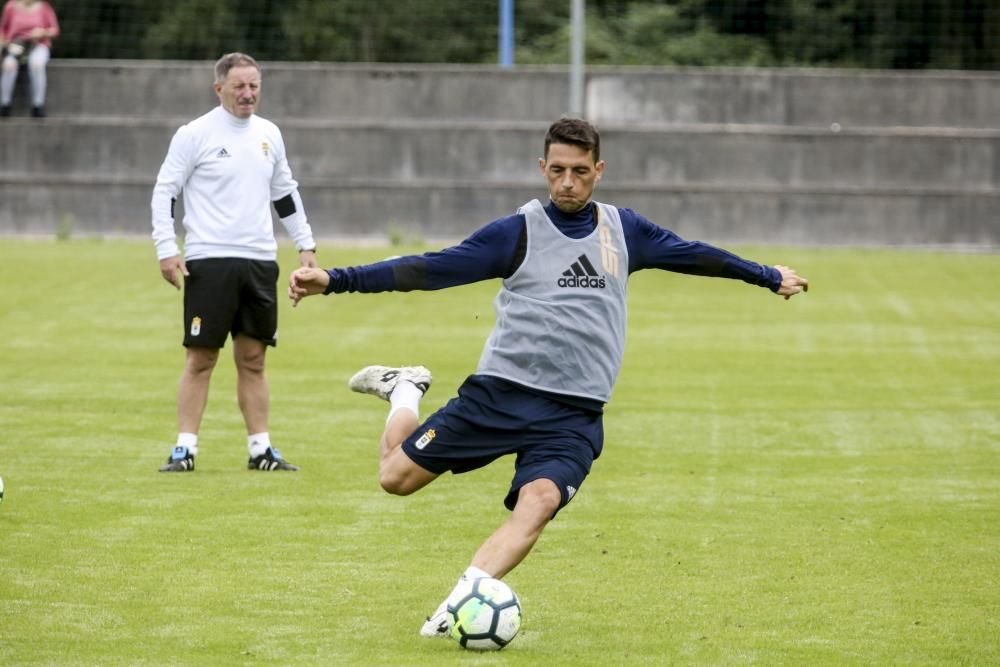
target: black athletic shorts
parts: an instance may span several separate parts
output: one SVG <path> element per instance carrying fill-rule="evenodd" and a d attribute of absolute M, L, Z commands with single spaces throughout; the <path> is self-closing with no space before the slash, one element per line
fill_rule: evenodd
<path fill-rule="evenodd" d="M 521 487 L 537 479 L 549 479 L 557 485 L 561 495 L 560 510 L 572 499 L 589 473 L 594 459 L 598 457 L 603 446 L 603 414 L 563 403 L 502 379 L 483 375 L 470 375 L 459 389 L 458 395 L 431 416 L 402 443 L 402 449 L 414 462 L 429 471 L 438 474 L 448 471 L 459 474 L 480 468 L 507 454 L 515 454 L 514 475 L 504 503 L 509 510 L 514 508 Z"/>
<path fill-rule="evenodd" d="M 227 337 L 242 333 L 271 346 L 276 345 L 277 327 L 277 302 L 276 285 L 279 274 L 278 262 L 235 258 L 206 258 L 185 262 L 189 274 L 184 281 L 184 346 L 223 348 Z"/>

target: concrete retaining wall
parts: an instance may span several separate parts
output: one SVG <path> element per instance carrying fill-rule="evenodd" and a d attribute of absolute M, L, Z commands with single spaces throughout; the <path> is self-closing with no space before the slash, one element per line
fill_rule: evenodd
<path fill-rule="evenodd" d="M 632 208 L 686 237 L 731 242 L 902 244 L 975 244 L 1000 247 L 1000 76 L 991 74 L 929 74 L 800 70 L 591 70 L 587 80 L 588 116 L 601 126 L 607 170 L 598 198 Z M 267 63 L 261 114 L 280 123 L 313 225 L 320 236 L 382 237 L 397 233 L 426 238 L 456 238 L 546 192 L 537 168 L 545 127 L 562 113 L 569 92 L 565 69 Z M 0 121 L 0 233 L 91 233 L 148 234 L 150 189 L 175 127 L 214 106 L 210 63 L 54 60 L 50 66 L 50 117 L 41 121 L 20 116 Z"/>

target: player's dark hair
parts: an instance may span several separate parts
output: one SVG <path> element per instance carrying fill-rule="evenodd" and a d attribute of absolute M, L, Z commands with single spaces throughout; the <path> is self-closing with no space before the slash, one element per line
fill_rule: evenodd
<path fill-rule="evenodd" d="M 241 66 L 251 66 L 257 69 L 258 73 L 261 73 L 261 68 L 255 59 L 249 55 L 238 52 L 234 52 L 223 55 L 215 64 L 214 70 L 215 74 L 215 82 L 220 83 L 225 79 L 231 69 Z"/>
<path fill-rule="evenodd" d="M 600 137 L 597 129 L 589 122 L 580 118 L 564 117 L 551 124 L 546 134 L 544 145 L 544 156 L 547 160 L 550 145 L 555 143 L 573 145 L 592 152 L 593 158 L 595 163 L 600 160 Z"/>

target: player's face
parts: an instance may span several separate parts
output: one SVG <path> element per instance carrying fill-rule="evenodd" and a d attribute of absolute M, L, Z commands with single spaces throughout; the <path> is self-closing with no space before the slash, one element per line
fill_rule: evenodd
<path fill-rule="evenodd" d="M 600 180 L 604 167 L 604 161 L 595 162 L 592 151 L 570 144 L 553 143 L 549 147 L 547 156 L 539 161 L 542 172 L 548 183 L 550 198 L 560 210 L 569 213 L 577 212 L 591 200 L 596 184 Z"/>
<path fill-rule="evenodd" d="M 261 81 L 260 73 L 255 67 L 248 65 L 232 67 L 223 82 L 213 85 L 223 107 L 232 114 L 240 118 L 247 118 L 255 112 L 259 100 Z"/>

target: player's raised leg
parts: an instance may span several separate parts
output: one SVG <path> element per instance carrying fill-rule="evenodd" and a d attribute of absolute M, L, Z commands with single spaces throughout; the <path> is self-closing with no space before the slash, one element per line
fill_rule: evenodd
<path fill-rule="evenodd" d="M 432 373 L 424 366 L 396 367 L 374 365 L 363 368 L 352 376 L 347 385 L 354 391 L 374 395 L 389 402 L 391 407 L 379 443 L 380 465 L 380 484 L 385 491 L 397 495 L 408 495 L 425 486 L 438 476 L 413 462 L 401 449 L 401 443 L 419 427 L 419 403 L 432 381 Z"/>

